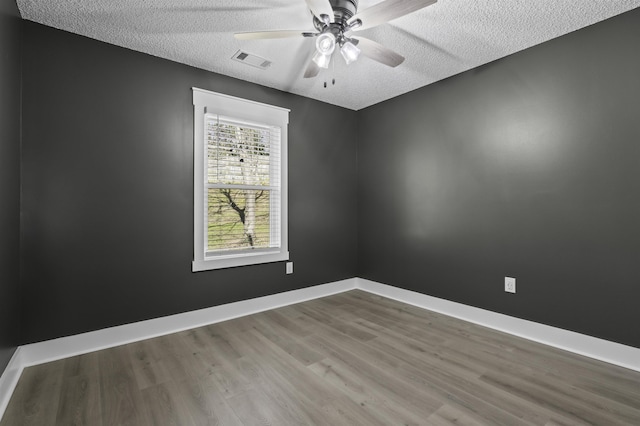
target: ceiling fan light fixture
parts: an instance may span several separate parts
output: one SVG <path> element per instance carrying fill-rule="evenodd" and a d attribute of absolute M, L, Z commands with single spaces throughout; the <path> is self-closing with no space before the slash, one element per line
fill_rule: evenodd
<path fill-rule="evenodd" d="M 317 50 L 312 59 L 318 66 L 318 67 L 322 68 L 327 69 L 329 65 L 331 57 L 331 54 L 324 54 Z"/>
<path fill-rule="evenodd" d="M 329 32 L 326 32 L 319 35 L 316 41 L 316 46 L 318 53 L 325 55 L 331 55 L 335 49 L 336 39 L 333 33 Z"/>
<path fill-rule="evenodd" d="M 350 41 L 346 41 L 341 47 L 340 51 L 347 65 L 357 60 L 361 52 L 361 50 L 354 44 Z"/>

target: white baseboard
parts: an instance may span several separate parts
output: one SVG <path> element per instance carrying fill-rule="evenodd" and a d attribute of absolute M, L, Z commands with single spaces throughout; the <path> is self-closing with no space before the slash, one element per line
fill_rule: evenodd
<path fill-rule="evenodd" d="M 112 347 L 228 320 L 276 308 L 336 294 L 356 288 L 356 278 L 340 281 L 227 304 L 134 323 L 21 346 L 17 349 L 8 366 L 0 377 L 0 419 L 1 419 L 18 380 L 24 368 L 31 366 Z"/>
<path fill-rule="evenodd" d="M 357 278 L 356 288 L 372 293 L 422 308 L 447 315 L 510 334 L 582 355 L 640 372 L 640 349 L 570 331 L 489 311 L 399 288 L 360 278 Z"/>
<path fill-rule="evenodd" d="M 26 367 L 125 344 L 219 322 L 351 290 L 358 289 L 504 332 L 640 372 L 640 349 L 497 313 L 359 278 L 345 280 L 238 302 L 80 334 L 21 346 L 16 351 L 0 379 L 0 420 L 22 371 Z"/>
<path fill-rule="evenodd" d="M 2 375 L 0 375 L 0 418 L 1 420 L 7 406 L 19 379 L 23 369 L 24 368 L 21 356 L 22 354 L 22 350 L 19 346 L 14 353 Z"/>
<path fill-rule="evenodd" d="M 142 340 L 169 334 L 240 317 L 288 305 L 302 302 L 342 292 L 356 288 L 356 278 L 340 281 L 227 304 L 168 316 L 94 331 L 22 346 L 22 358 L 25 366 L 35 365 Z"/>

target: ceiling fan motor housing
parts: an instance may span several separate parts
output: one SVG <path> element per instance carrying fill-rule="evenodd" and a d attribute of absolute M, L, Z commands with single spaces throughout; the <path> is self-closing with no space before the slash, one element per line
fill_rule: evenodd
<path fill-rule="evenodd" d="M 334 25 L 341 27 L 347 26 L 347 21 L 356 14 L 358 5 L 358 0 L 329 0 L 330 3 L 334 12 Z M 315 27 L 319 32 L 325 27 L 325 23 L 321 21 L 316 17 L 314 15 L 313 22 Z"/>
<path fill-rule="evenodd" d="M 330 0 L 330 2 L 334 11 L 335 21 L 344 25 L 346 25 L 347 21 L 356 14 L 358 5 L 358 0 Z"/>

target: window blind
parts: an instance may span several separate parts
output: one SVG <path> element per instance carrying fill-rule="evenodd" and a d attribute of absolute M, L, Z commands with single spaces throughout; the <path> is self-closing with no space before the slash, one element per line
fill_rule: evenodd
<path fill-rule="evenodd" d="M 205 251 L 210 255 L 229 252 L 266 249 L 280 246 L 280 184 L 281 168 L 280 159 L 281 131 L 279 127 L 239 120 L 215 114 L 205 114 L 206 181 L 205 186 L 207 203 L 206 224 L 207 230 Z"/>

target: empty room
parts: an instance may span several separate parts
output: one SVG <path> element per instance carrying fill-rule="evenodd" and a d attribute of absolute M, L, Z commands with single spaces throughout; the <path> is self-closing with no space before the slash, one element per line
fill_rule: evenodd
<path fill-rule="evenodd" d="M 640 0 L 594 1 L 310 0 L 228 1 L 0 0 L 0 425 L 640 425 Z"/>

